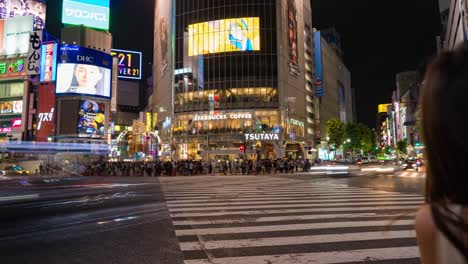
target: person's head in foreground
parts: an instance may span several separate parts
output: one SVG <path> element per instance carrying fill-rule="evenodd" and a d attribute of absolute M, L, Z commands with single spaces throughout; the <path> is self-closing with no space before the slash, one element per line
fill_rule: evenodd
<path fill-rule="evenodd" d="M 416 217 L 416 230 L 423 264 L 444 263 L 451 264 L 468 263 L 468 95 L 468 41 L 455 50 L 442 53 L 430 64 L 425 76 L 420 100 L 423 138 L 426 148 L 426 158 L 428 162 L 426 185 L 426 199 L 428 204 L 419 210 Z"/>

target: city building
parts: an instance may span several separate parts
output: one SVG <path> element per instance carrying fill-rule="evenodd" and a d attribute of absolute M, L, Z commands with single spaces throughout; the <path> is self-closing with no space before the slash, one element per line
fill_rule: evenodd
<path fill-rule="evenodd" d="M 34 107 L 36 103 L 35 98 L 39 84 L 38 75 L 40 73 L 41 45 L 46 16 L 46 4 L 42 1 L 31 1 L 26 5 L 19 1 L 11 2 L 3 4 L 2 11 L 3 16 L 0 20 L 1 43 L 2 42 L 0 53 L 0 142 L 11 140 L 18 141 L 33 139 L 33 125 L 35 117 Z"/>
<path fill-rule="evenodd" d="M 313 152 L 315 132 L 315 110 L 311 38 L 312 34 L 310 2 L 301 0 L 231 1 L 209 1 L 175 0 L 175 1 L 156 1 L 155 14 L 154 57 L 153 82 L 154 86 L 151 105 L 152 114 L 157 117 L 157 125 L 162 141 L 161 156 L 176 159 L 210 159 L 243 158 L 257 159 L 270 158 L 304 158 Z"/>
<path fill-rule="evenodd" d="M 463 14 L 468 14 L 467 11 L 468 6 L 465 0 L 450 0 L 448 11 L 448 17 L 446 14 L 444 17 L 444 13 L 447 8 L 447 0 L 440 0 L 439 3 L 440 10 L 442 13 L 442 22 L 445 23 L 444 18 L 447 19 L 446 26 L 444 26 L 443 45 L 444 49 L 452 49 L 465 40 L 467 36 L 468 25 L 467 22 L 468 18 Z"/>
<path fill-rule="evenodd" d="M 341 56 L 342 52 L 337 52 L 339 45 L 337 45 L 339 38 L 333 35 L 337 35 L 336 31 L 330 30 L 326 31 L 328 35 L 327 39 L 323 37 L 321 31 L 315 31 L 314 42 L 315 47 L 314 50 L 316 75 L 317 79 L 316 84 L 318 88 L 319 106 L 319 118 L 321 139 L 321 143 L 319 151 L 319 156 L 323 159 L 334 158 L 330 156 L 330 151 L 326 137 L 326 122 L 334 117 L 345 123 L 349 123 L 354 121 L 353 106 L 353 93 L 351 87 L 351 74 L 345 65 Z M 331 155 L 341 156 L 341 153 L 335 153 Z M 331 44 L 326 39 L 334 40 Z"/>

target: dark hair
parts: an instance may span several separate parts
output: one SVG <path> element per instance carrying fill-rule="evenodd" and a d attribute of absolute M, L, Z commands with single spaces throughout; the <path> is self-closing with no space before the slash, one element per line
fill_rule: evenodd
<path fill-rule="evenodd" d="M 428 163 L 427 173 L 426 194 L 428 201 L 434 203 L 441 203 L 450 202 L 459 204 L 468 205 L 468 159 L 468 112 L 468 42 L 465 42 L 453 51 L 443 52 L 430 64 L 426 73 L 421 95 L 422 125 Z"/>
<path fill-rule="evenodd" d="M 96 90 L 96 94 L 99 95 L 103 94 L 104 89 L 103 87 L 104 73 L 100 67 L 96 66 L 95 66 L 103 76 L 101 80 L 97 82 L 95 86 Z M 76 72 L 75 74 L 77 67 L 84 64 L 75 64 L 75 66 L 73 70 L 73 75 L 72 80 L 70 84 L 71 88 L 75 88 L 76 89 L 79 85 L 78 81 L 76 77 Z M 90 65 L 93 66 L 95 65 Z"/>

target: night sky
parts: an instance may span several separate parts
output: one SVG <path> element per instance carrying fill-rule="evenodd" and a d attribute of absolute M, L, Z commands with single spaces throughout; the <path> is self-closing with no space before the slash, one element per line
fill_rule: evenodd
<path fill-rule="evenodd" d="M 320 30 L 330 27 L 335 27 L 342 37 L 345 63 L 351 72 L 352 85 L 357 91 L 357 114 L 358 120 L 374 128 L 376 121 L 377 104 L 390 102 L 392 90 L 396 88 L 395 79 L 395 74 L 402 71 L 415 69 L 429 59 L 436 51 L 435 37 L 440 33 L 440 21 L 438 7 L 438 0 L 396 0 L 386 1 L 364 0 L 312 0 L 313 26 Z M 113 35 L 115 48 L 137 50 L 142 50 L 146 70 L 143 74 L 148 73 L 148 63 L 152 61 L 154 0 L 111 0 L 111 26 L 110 30 Z M 59 35 L 60 24 L 61 0 L 48 0 L 47 25 L 50 34 Z"/>

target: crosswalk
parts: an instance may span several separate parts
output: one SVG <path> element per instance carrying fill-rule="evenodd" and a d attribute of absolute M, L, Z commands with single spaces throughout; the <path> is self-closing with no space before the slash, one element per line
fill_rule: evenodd
<path fill-rule="evenodd" d="M 395 177 L 404 178 L 423 179 L 427 178 L 426 177 L 426 173 L 424 172 L 408 171 L 388 172 L 382 172 L 371 170 L 373 171 L 361 171 L 357 173 L 355 173 L 359 176 L 377 176 L 375 175 L 382 176 Z"/>
<path fill-rule="evenodd" d="M 395 193 L 323 183 L 309 183 L 301 180 L 262 176 L 225 176 L 221 177 L 188 177 L 160 178 L 167 204 L 186 264 L 229 264 L 332 263 L 420 263 L 414 228 L 414 216 L 417 209 L 423 202 L 423 198 L 419 195 Z"/>

